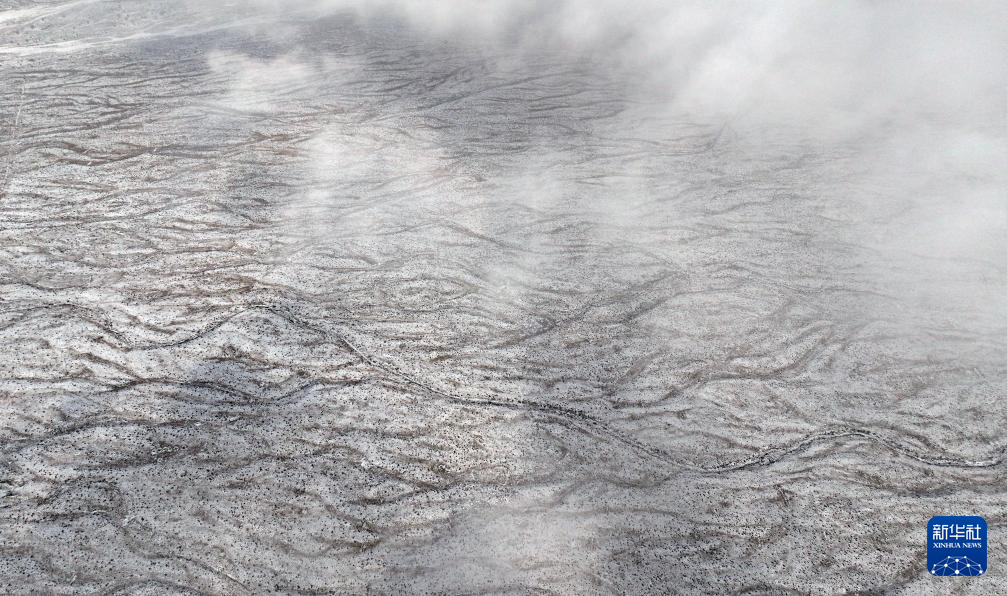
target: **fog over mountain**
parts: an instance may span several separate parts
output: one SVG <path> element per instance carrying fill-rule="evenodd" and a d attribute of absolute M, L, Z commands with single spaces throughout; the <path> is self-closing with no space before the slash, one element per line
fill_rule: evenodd
<path fill-rule="evenodd" d="M 1004 525 L 1007 357 L 1007 10 L 1001 2 L 740 2 L 547 0 L 0 0 L 0 408 L 0 592 L 16 594 L 603 594 L 1006 593 L 1007 560 L 996 541 Z M 927 568 L 927 520 L 934 515 L 981 515 L 990 527 L 989 574 L 980 578 L 933 578 Z"/>

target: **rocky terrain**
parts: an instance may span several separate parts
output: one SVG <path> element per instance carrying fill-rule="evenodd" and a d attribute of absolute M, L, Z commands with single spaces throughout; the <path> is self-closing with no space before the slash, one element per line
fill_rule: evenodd
<path fill-rule="evenodd" d="M 666 96 L 592 54 L 544 46 L 515 53 L 508 46 L 427 34 L 400 19 L 208 2 L 8 2 L 0 16 L 0 592 L 15 594 L 603 594 L 1004 593 L 1005 413 L 1007 313 L 1007 173 L 988 164 L 1006 153 L 1004 120 L 951 128 L 936 120 L 878 124 L 853 135 L 829 136 L 765 122 L 737 122 L 670 108 Z M 926 573 L 926 520 L 952 514 L 985 516 L 991 530 L 988 577 L 935 579 Z"/>

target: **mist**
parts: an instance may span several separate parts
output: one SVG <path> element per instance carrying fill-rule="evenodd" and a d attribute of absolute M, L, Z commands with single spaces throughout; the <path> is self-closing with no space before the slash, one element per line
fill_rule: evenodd
<path fill-rule="evenodd" d="M 0 591 L 7 593 L 516 593 L 593 594 L 923 592 L 950 589 L 1002 594 L 1004 557 L 992 543 L 980 578 L 941 578 L 928 560 L 928 519 L 935 515 L 982 516 L 993 534 L 1003 525 L 1004 391 L 1007 387 L 1007 173 L 1007 12 L 1000 3 L 544 1 L 534 0 L 9 1 L 0 5 L 0 332 L 10 348 L 0 356 L 0 512 Z"/>

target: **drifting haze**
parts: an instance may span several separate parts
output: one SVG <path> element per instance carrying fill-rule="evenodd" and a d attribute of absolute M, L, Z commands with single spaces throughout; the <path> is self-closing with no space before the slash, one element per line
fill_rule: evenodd
<path fill-rule="evenodd" d="M 995 3 L 546 1 L 210 0 L 13 2 L 1 13 L 4 259 L 7 353 L 8 463 L 2 470 L 9 549 L 0 577 L 16 590 L 106 592 L 159 580 L 215 592 L 529 593 L 792 592 L 927 590 L 919 559 L 923 521 L 941 506 L 982 515 L 1002 526 L 1007 500 L 1002 481 L 1007 297 L 1007 249 L 1004 10 Z M 863 574 L 865 545 L 887 558 Z"/>
<path fill-rule="evenodd" d="M 301 0 L 297 3 L 248 0 L 239 6 L 275 14 L 302 11 L 311 16 L 352 15 L 366 27 L 393 23 L 434 47 L 453 46 L 458 53 L 487 56 L 492 67 L 516 74 L 541 55 L 557 56 L 616 85 L 624 102 L 641 105 L 638 119 L 621 123 L 627 135 L 658 140 L 647 121 L 664 118 L 683 119 L 714 127 L 724 126 L 740 148 L 754 153 L 800 147 L 800 151 L 844 154 L 843 186 L 824 190 L 836 193 L 832 210 L 838 225 L 874 212 L 881 221 L 900 211 L 910 214 L 897 225 L 858 224 L 847 229 L 848 240 L 880 249 L 890 265 L 918 257 L 994 259 L 1007 248 L 1005 206 L 999 192 L 1005 185 L 1001 164 L 1007 163 L 1007 137 L 1003 115 L 1007 102 L 1007 48 L 1007 12 L 997 3 L 800 2 L 754 3 L 663 2 L 490 0 L 468 3 L 433 0 Z M 270 72 L 280 81 L 295 77 L 307 81 L 352 78 L 353 64 L 334 67 L 296 52 L 274 61 L 234 58 L 248 67 L 233 78 L 240 92 L 230 94 L 238 107 L 249 101 L 269 103 Z M 601 221 L 618 220 L 630 228 L 638 223 L 626 206 L 645 189 L 626 187 L 595 204 Z M 536 182 L 527 191 L 546 199 L 544 188 L 556 195 L 570 190 L 529 162 L 527 178 Z M 433 154 L 418 152 L 424 163 L 395 161 L 407 172 L 429 166 Z M 352 154 L 353 147 L 334 148 L 319 140 L 323 156 Z M 350 159 L 362 164 L 383 154 L 369 150 Z M 298 32 L 292 29 L 286 42 L 296 42 Z M 956 300 L 966 297 L 944 287 Z"/>
<path fill-rule="evenodd" d="M 998 2 L 936 3 L 788 1 L 772 3 L 587 0 L 577 1 L 491 0 L 467 3 L 433 0 L 299 0 L 300 7 L 317 12 L 353 12 L 366 20 L 396 19 L 406 21 L 415 32 L 435 38 L 489 45 L 517 54 L 545 49 L 559 50 L 622 75 L 668 98 L 670 109 L 703 117 L 717 117 L 759 124 L 797 124 L 823 132 L 847 134 L 894 120 L 912 123 L 923 117 L 945 124 L 976 124 L 1001 111 L 1007 98 L 1007 44 L 1002 33 L 1007 27 L 1007 13 Z M 260 7 L 288 10 L 292 4 L 251 0 Z"/>

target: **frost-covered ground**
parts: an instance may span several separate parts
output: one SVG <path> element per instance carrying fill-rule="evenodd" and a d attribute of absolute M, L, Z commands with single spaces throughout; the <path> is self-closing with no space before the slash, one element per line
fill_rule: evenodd
<path fill-rule="evenodd" d="M 617 3 L 596 1 L 588 19 L 553 39 L 512 39 L 535 11 L 503 28 L 438 2 L 315 3 L 4 0 L 0 22 L 0 592 L 25 594 L 662 593 L 1007 592 L 1004 540 L 1007 356 L 1007 129 L 998 98 L 1002 82 L 970 60 L 981 49 L 998 70 L 996 38 L 962 16 L 934 34 L 952 49 L 923 57 L 952 79 L 886 81 L 918 46 L 872 49 L 878 67 L 841 52 L 798 62 L 767 40 L 792 34 L 773 21 L 746 37 L 725 32 L 726 54 L 675 40 L 705 65 L 699 77 L 650 43 L 650 54 L 621 41 L 637 19 L 597 33 Z M 926 572 L 926 521 L 940 514 L 983 515 L 990 526 L 989 574 L 981 579 L 931 578 Z M 903 104 L 897 93 L 858 95 L 871 85 L 919 94 Z M 845 76 L 864 70 L 847 98 Z"/>

